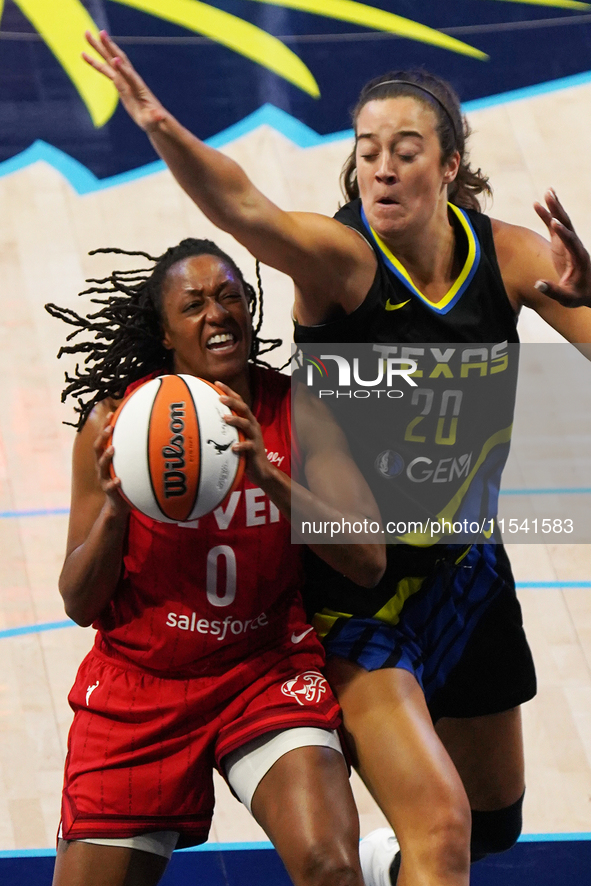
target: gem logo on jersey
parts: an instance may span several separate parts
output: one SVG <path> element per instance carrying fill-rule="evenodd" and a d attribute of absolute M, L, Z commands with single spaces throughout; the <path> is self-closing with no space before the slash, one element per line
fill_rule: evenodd
<path fill-rule="evenodd" d="M 301 705 L 317 703 L 327 691 L 327 681 L 319 672 L 309 671 L 298 675 L 284 682 L 281 688 L 282 693 L 295 699 Z"/>

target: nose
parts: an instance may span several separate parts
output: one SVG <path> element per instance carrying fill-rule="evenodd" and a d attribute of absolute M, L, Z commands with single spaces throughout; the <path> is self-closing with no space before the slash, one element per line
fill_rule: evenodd
<path fill-rule="evenodd" d="M 393 159 L 391 155 L 388 151 L 383 151 L 380 156 L 380 161 L 375 174 L 378 181 L 387 184 L 392 184 L 397 180 L 397 176 L 393 166 Z"/>
<path fill-rule="evenodd" d="M 225 307 L 215 298 L 208 298 L 206 304 L 205 317 L 207 321 L 215 325 L 221 324 L 224 320 L 228 313 Z"/>

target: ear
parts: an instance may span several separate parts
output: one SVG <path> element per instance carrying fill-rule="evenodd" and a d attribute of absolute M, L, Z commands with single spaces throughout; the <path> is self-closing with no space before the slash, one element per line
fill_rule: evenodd
<path fill-rule="evenodd" d="M 162 343 L 165 349 L 169 350 L 173 350 L 173 346 L 170 341 L 167 330 L 165 330 L 164 333 L 163 340 L 162 338 Z"/>
<path fill-rule="evenodd" d="M 458 173 L 461 162 L 461 158 L 459 152 L 457 151 L 445 162 L 444 167 L 443 182 L 448 185 L 454 181 Z"/>

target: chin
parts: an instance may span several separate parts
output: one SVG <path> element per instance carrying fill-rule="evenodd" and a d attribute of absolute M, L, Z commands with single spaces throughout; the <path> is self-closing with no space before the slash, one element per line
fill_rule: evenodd
<path fill-rule="evenodd" d="M 208 367 L 208 380 L 218 380 L 230 385 L 232 381 L 248 372 L 248 365 L 246 359 L 238 359 L 235 355 L 227 360 L 219 359 L 215 365 Z"/>
<path fill-rule="evenodd" d="M 390 237 L 406 230 L 409 221 L 405 218 L 391 219 L 380 218 L 375 220 L 376 223 L 370 222 L 374 230 L 382 239 Z"/>

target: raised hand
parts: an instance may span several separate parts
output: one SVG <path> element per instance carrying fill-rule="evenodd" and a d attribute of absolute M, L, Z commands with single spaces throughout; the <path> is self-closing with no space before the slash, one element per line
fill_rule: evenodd
<path fill-rule="evenodd" d="M 550 236 L 553 262 L 560 279 L 558 283 L 546 280 L 539 280 L 535 285 L 538 290 L 567 307 L 591 306 L 591 262 L 589 254 L 576 233 L 570 218 L 559 201 L 554 190 L 550 188 L 545 195 L 546 206 L 536 202 L 533 207 L 546 226 Z"/>
<path fill-rule="evenodd" d="M 83 59 L 93 68 L 112 81 L 118 91 L 122 104 L 136 124 L 146 132 L 153 131 L 166 116 L 166 111 L 135 70 L 125 53 L 114 43 L 105 31 L 100 32 L 98 39 L 87 31 L 85 36 L 87 41 L 104 61 L 99 61 L 93 56 L 82 53 Z"/>

